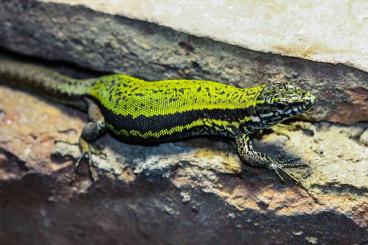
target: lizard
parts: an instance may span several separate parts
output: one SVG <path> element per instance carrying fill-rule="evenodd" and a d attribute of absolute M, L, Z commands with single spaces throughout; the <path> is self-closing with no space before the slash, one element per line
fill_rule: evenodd
<path fill-rule="evenodd" d="M 101 76 L 96 78 L 76 79 L 57 72 L 50 69 L 4 56 L 0 60 L 0 76 L 2 84 L 19 87 L 29 88 L 50 96 L 60 102 L 74 106 L 86 111 L 89 119 L 81 133 L 79 143 L 81 155 L 76 162 L 76 168 L 82 159 L 87 159 L 91 170 L 92 166 L 92 143 L 103 134 L 107 132 L 125 142 L 142 143 L 163 142 L 199 136 L 218 136 L 232 139 L 236 145 L 238 154 L 242 162 L 251 167 L 272 169 L 283 183 L 285 175 L 294 178 L 283 169 L 304 166 L 306 165 L 301 163 L 294 163 L 290 160 L 282 161 L 256 150 L 252 142 L 252 135 L 308 110 L 315 104 L 316 98 L 313 94 L 292 83 L 284 81 L 267 83 L 247 88 L 241 88 L 213 81 L 201 80 L 171 80 L 149 81 L 123 74 L 113 74 Z"/>

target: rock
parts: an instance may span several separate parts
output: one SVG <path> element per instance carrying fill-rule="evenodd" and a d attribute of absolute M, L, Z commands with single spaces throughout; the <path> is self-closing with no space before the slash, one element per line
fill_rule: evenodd
<path fill-rule="evenodd" d="M 317 94 L 319 100 L 316 106 L 304 119 L 325 121 L 291 121 L 286 129 L 287 136 L 268 133 L 255 140 L 256 146 L 271 155 L 285 160 L 298 158 L 309 167 L 302 169 L 287 169 L 288 174 L 299 181 L 300 185 L 290 180 L 283 186 L 271 171 L 246 167 L 240 162 L 233 144 L 225 139 L 214 140 L 199 138 L 150 146 L 126 144 L 107 135 L 96 141 L 96 147 L 101 149 L 101 154 L 92 155 L 93 168 L 98 177 L 96 182 L 91 181 L 87 164 L 82 164 L 75 175 L 74 164 L 79 157 L 78 138 L 87 117 L 78 111 L 14 89 L 0 87 L 0 244 L 37 244 L 41 242 L 59 244 L 89 243 L 94 244 L 118 243 L 127 244 L 188 244 L 307 243 L 363 243 L 368 240 L 367 176 L 368 148 L 364 145 L 367 123 L 340 125 L 331 122 L 351 124 L 367 120 L 366 97 L 368 74 L 347 67 L 316 63 L 255 52 L 178 32 L 149 23 L 97 12 L 84 7 L 35 1 L 0 1 L 0 45 L 15 51 L 54 60 L 69 61 L 81 66 L 105 72 L 121 71 L 151 80 L 177 77 L 213 79 L 241 86 L 247 86 L 286 77 Z M 72 71 L 66 62 L 56 63 L 59 71 L 79 77 L 100 75 L 93 72 Z"/>
<path fill-rule="evenodd" d="M 356 141 L 353 135 L 359 135 L 367 125 L 340 126 L 325 122 L 321 123 L 295 122 L 291 124 L 295 129 L 314 130 L 314 135 L 305 134 L 303 130 L 286 131 L 290 139 L 275 133 L 265 135 L 256 141 L 256 146 L 275 156 L 287 159 L 297 157 L 310 166 L 305 169 L 291 169 L 287 171 L 302 183 L 303 188 L 290 181 L 283 186 L 272 172 L 261 169 L 252 169 L 241 164 L 232 143 L 221 140 L 214 141 L 202 138 L 151 146 L 133 145 L 120 142 L 108 136 L 103 137 L 95 144 L 102 148 L 103 154 L 93 156 L 94 167 L 100 179 L 93 183 L 90 179 L 86 164 L 81 165 L 78 179 L 73 179 L 73 164 L 79 156 L 76 142 L 84 123 L 84 116 L 73 109 L 51 103 L 29 94 L 0 86 L 0 108 L 5 112 L 0 121 L 1 137 L 8 139 L 0 142 L 0 148 L 4 153 L 0 159 L 0 210 L 3 215 L 0 221 L 0 243 L 11 243 L 9 234 L 17 231 L 17 242 L 26 241 L 32 235 L 36 244 L 41 240 L 65 243 L 82 242 L 87 237 L 91 244 L 108 242 L 135 243 L 173 243 L 180 240 L 184 243 L 207 243 L 214 241 L 219 244 L 229 243 L 240 244 L 255 242 L 268 243 L 271 236 L 281 243 L 293 242 L 298 243 L 312 242 L 327 243 L 335 241 L 364 242 L 368 236 L 367 201 L 368 195 L 366 178 L 368 174 L 367 161 L 367 147 Z M 323 155 L 318 150 L 323 148 Z"/>
<path fill-rule="evenodd" d="M 341 65 L 326 64 L 268 54 L 254 52 L 239 47 L 218 42 L 205 38 L 200 38 L 150 23 L 130 19 L 122 16 L 109 14 L 92 10 L 80 5 L 57 4 L 34 0 L 19 0 L 7 1 L 3 0 L 0 5 L 0 46 L 19 52 L 49 59 L 68 61 L 81 66 L 106 72 L 121 72 L 151 80 L 181 78 L 209 79 L 239 86 L 250 86 L 275 80 L 288 80 L 294 82 L 311 91 L 317 96 L 318 102 L 314 108 L 305 118 L 312 120 L 324 120 L 347 124 L 352 124 L 362 121 L 368 121 L 367 95 L 368 87 L 368 75 L 358 70 Z"/>
<path fill-rule="evenodd" d="M 202 37 L 206 37 L 226 43 L 232 44 L 252 50 L 275 53 L 284 55 L 325 62 L 344 64 L 368 71 L 368 50 L 366 46 L 368 39 L 367 31 L 362 26 L 366 27 L 368 4 L 363 1 L 346 0 L 336 5 L 335 2 L 306 0 L 302 2 L 294 1 L 279 2 L 275 1 L 266 2 L 250 1 L 219 1 L 213 2 L 189 0 L 173 2 L 162 0 L 138 2 L 134 0 L 126 0 L 122 2 L 111 0 L 106 0 L 102 3 L 94 0 L 43 0 L 49 2 L 55 2 L 76 5 L 82 5 L 100 12 L 132 18 L 151 22 L 187 33 Z M 183 47 L 187 46 L 189 51 L 194 49 L 182 43 Z M 339 15 L 334 14 L 339 11 Z M 253 28 L 256 23 L 257 28 Z"/>

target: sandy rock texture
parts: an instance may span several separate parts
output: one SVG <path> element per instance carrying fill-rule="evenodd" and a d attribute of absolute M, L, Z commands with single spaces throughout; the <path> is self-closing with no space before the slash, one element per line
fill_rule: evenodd
<path fill-rule="evenodd" d="M 358 70 L 341 65 L 334 65 L 310 62 L 304 60 L 254 52 L 238 47 L 214 41 L 210 39 L 197 37 L 154 24 L 131 19 L 124 17 L 95 11 L 79 5 L 73 5 L 50 3 L 33 0 L 15 0 L 9 1 L 1 0 L 0 5 L 0 46 L 20 52 L 55 60 L 66 60 L 90 68 L 107 72 L 121 72 L 151 80 L 170 78 L 187 78 L 208 79 L 241 86 L 249 86 L 274 80 L 288 80 L 299 84 L 315 93 L 318 97 L 319 101 L 313 113 L 307 115 L 307 119 L 324 120 L 347 124 L 351 124 L 363 121 L 368 121 L 368 84 L 368 75 Z"/>

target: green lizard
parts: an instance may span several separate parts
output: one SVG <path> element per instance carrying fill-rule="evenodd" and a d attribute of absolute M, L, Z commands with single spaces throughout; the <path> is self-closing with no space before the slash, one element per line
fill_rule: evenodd
<path fill-rule="evenodd" d="M 283 180 L 281 173 L 287 174 L 282 168 L 297 167 L 304 164 L 284 162 L 257 151 L 252 147 L 251 135 L 260 130 L 266 129 L 286 119 L 302 113 L 311 108 L 315 101 L 315 96 L 290 83 L 275 83 L 265 84 L 248 88 L 239 88 L 213 81 L 195 80 L 174 80 L 154 81 L 150 82 L 122 74 L 109 75 L 91 79 L 74 79 L 45 68 L 3 57 L 0 61 L 0 77 L 2 82 L 11 82 L 11 85 L 30 87 L 39 92 L 45 93 L 62 102 L 76 106 L 88 111 L 89 120 L 82 132 L 80 138 L 80 146 L 82 154 L 77 164 L 85 157 L 89 158 L 89 163 L 91 168 L 91 149 L 90 144 L 102 134 L 107 131 L 124 141 L 143 143 L 168 141 L 197 136 L 204 136 L 215 135 L 234 139 L 241 160 L 248 165 L 254 167 L 271 169 Z"/>

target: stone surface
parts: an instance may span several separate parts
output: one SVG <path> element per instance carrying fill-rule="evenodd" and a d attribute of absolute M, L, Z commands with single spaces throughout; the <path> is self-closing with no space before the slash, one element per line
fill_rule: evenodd
<path fill-rule="evenodd" d="M 208 0 L 200 1 L 192 0 L 186 1 L 152 0 L 137 1 L 131 0 L 118 1 L 112 0 L 43 0 L 47 2 L 56 2 L 75 5 L 80 4 L 101 12 L 149 21 L 197 36 L 206 37 L 226 43 L 233 44 L 253 50 L 274 53 L 325 62 L 346 64 L 363 70 L 368 71 L 368 14 L 368 2 L 363 0 L 340 0 L 337 5 L 335 0 L 319 1 L 312 0 L 298 1 L 249 1 L 220 0 L 214 1 Z"/>
<path fill-rule="evenodd" d="M 276 176 L 270 171 L 246 167 L 239 162 L 233 143 L 228 141 L 200 138 L 151 146 L 133 145 L 120 142 L 109 136 L 103 137 L 95 143 L 103 154 L 93 155 L 94 168 L 100 176 L 96 182 L 91 181 L 85 163 L 79 170 L 79 178 L 73 179 L 73 164 L 80 154 L 76 141 L 85 121 L 85 115 L 77 111 L 13 89 L 0 86 L 0 153 L 0 214 L 0 243 L 13 244 L 39 244 L 40 240 L 56 244 L 84 243 L 87 239 L 92 244 L 120 243 L 141 244 L 193 243 L 241 244 L 255 242 L 263 244 L 286 243 L 362 243 L 368 241 L 368 191 L 367 187 L 368 165 L 368 149 L 360 140 L 368 125 L 342 126 L 329 123 L 315 123 L 296 121 L 282 129 L 289 137 L 270 132 L 255 141 L 257 147 L 275 156 L 287 159 L 297 157 L 307 164 L 308 168 L 287 171 L 302 183 L 301 187 L 290 181 L 285 185 L 280 184 Z"/>
<path fill-rule="evenodd" d="M 318 102 L 313 113 L 307 114 L 305 118 L 312 120 L 322 120 L 348 124 L 364 121 L 368 121 L 368 75 L 358 70 L 341 65 L 332 65 L 254 52 L 238 47 L 218 42 L 205 38 L 200 38 L 151 23 L 134 20 L 119 16 L 95 11 L 82 6 L 50 3 L 33 0 L 16 0 L 10 1 L 0 0 L 0 46 L 20 52 L 55 60 L 69 61 L 82 66 L 106 72 L 121 72 L 151 80 L 170 78 L 183 78 L 210 79 L 240 86 L 249 86 L 274 80 L 289 80 L 299 84 L 317 95 Z M 359 57 L 368 57 L 359 52 Z"/>
<path fill-rule="evenodd" d="M 22 180 L 16 180 L 2 183 L 0 193 L 3 198 L 0 199 L 0 210 L 2 217 L 0 224 L 0 242 L 8 245 L 27 244 L 31 245 L 43 243 L 52 244 L 209 244 L 308 244 L 312 242 L 320 244 L 338 244 L 343 243 L 350 244 L 354 242 L 363 244 L 367 239 L 366 231 L 362 228 L 357 226 L 347 217 L 331 212 L 323 212 L 313 215 L 302 214 L 295 216 L 288 216 L 259 213 L 250 209 L 239 213 L 230 206 L 223 206 L 222 201 L 211 195 L 196 191 L 192 193 L 191 203 L 183 204 L 180 195 L 170 182 L 155 178 L 151 179 L 141 178 L 131 185 L 105 180 L 97 183 L 84 194 L 77 195 L 67 200 L 62 199 L 59 195 L 66 196 L 65 184 L 53 176 L 42 176 L 34 174 L 29 174 Z"/>

